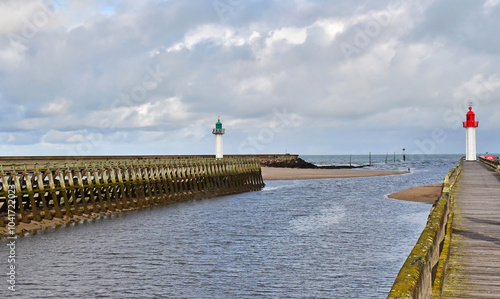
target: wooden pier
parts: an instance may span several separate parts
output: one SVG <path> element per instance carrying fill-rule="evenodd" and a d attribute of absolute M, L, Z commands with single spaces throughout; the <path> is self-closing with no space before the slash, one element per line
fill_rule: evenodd
<path fill-rule="evenodd" d="M 498 158 L 494 160 L 488 160 L 480 158 L 480 162 L 466 162 L 462 159 L 456 167 L 445 176 L 441 196 L 431 209 L 427 224 L 417 242 L 397 276 L 389 294 L 388 298 L 500 298 L 500 162 Z"/>
<path fill-rule="evenodd" d="M 479 162 L 464 162 L 462 177 L 458 184 L 454 202 L 454 218 L 452 226 L 452 232 L 449 258 L 444 279 L 442 298 L 500 298 L 500 175 Z"/>
<path fill-rule="evenodd" d="M 149 207 L 185 200 L 196 199 L 260 190 L 264 187 L 259 160 L 250 157 L 228 158 L 221 160 L 202 158 L 168 159 L 117 159 L 61 160 L 56 159 L 48 160 L 37 157 L 0 165 L 0 232 L 8 229 L 10 234 L 18 223 L 38 222 L 55 218 L 72 219 L 75 215 L 87 217 L 95 213 L 112 212 Z"/>

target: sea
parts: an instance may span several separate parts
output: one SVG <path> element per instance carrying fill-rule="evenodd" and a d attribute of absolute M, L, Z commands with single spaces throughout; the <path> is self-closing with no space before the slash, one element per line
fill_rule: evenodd
<path fill-rule="evenodd" d="M 18 237 L 12 253 L 12 240 L 0 239 L 0 292 L 3 298 L 386 298 L 397 274 L 425 226 L 431 205 L 390 199 L 386 196 L 393 192 L 416 186 L 442 182 L 444 177 L 458 162 L 462 155 L 407 155 L 404 162 L 401 155 L 372 155 L 371 166 L 362 169 L 411 171 L 406 174 L 378 177 L 267 181 L 264 189 L 260 191 L 173 204 L 155 208 L 129 212 L 62 227 L 48 229 Z M 309 162 L 319 165 L 364 165 L 370 162 L 369 155 L 299 156 Z M 15 291 L 8 290 L 10 266 L 15 266 Z"/>

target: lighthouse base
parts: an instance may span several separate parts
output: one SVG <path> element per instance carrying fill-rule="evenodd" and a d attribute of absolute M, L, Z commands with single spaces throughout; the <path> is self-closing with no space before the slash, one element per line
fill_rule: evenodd
<path fill-rule="evenodd" d="M 466 130 L 466 161 L 475 161 L 477 160 L 476 147 L 476 140 L 475 127 L 467 127 Z"/>
<path fill-rule="evenodd" d="M 222 159 L 223 157 L 223 139 L 222 134 L 216 134 L 216 159 Z"/>

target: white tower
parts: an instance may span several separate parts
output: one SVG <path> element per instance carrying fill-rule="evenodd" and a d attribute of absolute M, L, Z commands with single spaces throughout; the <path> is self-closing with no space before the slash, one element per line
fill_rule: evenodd
<path fill-rule="evenodd" d="M 478 122 L 475 121 L 475 115 L 473 111 L 472 113 L 472 107 L 469 107 L 469 112 L 467 112 L 466 117 L 466 122 L 463 122 L 463 127 L 466 128 L 466 161 L 476 161 L 477 157 L 476 154 L 476 135 L 475 131 L 478 126 Z"/>
<path fill-rule="evenodd" d="M 213 134 L 216 135 L 216 159 L 222 159 L 223 157 L 223 134 L 225 133 L 225 129 L 223 128 L 222 127 L 222 123 L 220 122 L 220 118 L 219 118 L 217 123 L 215 129 L 213 129 Z"/>

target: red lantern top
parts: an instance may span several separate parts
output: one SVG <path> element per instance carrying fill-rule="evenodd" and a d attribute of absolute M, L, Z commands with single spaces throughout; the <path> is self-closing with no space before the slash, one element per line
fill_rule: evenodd
<path fill-rule="evenodd" d="M 469 107 L 469 110 L 466 115 L 466 122 L 463 122 L 463 126 L 464 128 L 471 127 L 478 127 L 478 122 L 475 121 L 475 115 L 473 111 L 472 112 L 472 107 Z"/>

